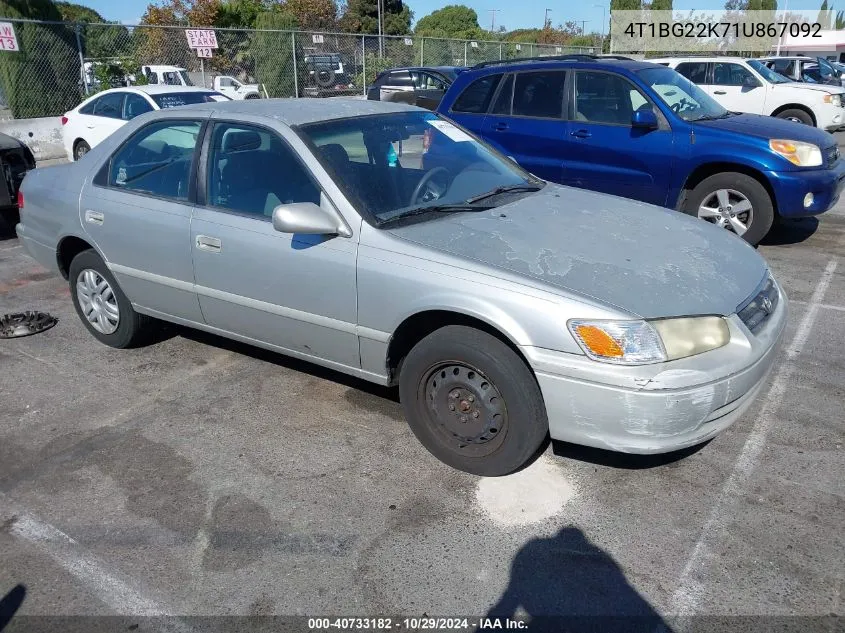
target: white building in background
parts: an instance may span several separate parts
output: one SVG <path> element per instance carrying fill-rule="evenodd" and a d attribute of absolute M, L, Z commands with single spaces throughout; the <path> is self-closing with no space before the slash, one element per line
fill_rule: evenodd
<path fill-rule="evenodd" d="M 845 62 L 845 30 L 831 30 L 821 30 L 818 38 L 798 37 L 785 36 L 780 43 L 779 55 L 796 55 L 801 54 L 813 57 L 821 57 L 840 62 Z"/>

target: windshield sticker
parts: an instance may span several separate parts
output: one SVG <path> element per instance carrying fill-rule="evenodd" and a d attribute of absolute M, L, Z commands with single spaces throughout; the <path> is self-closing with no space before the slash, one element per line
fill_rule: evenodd
<path fill-rule="evenodd" d="M 116 184 L 121 185 L 125 185 L 127 178 L 127 173 L 125 167 L 120 167 L 116 179 Z"/>
<path fill-rule="evenodd" d="M 427 123 L 441 132 L 454 141 L 459 142 L 473 141 L 472 137 L 467 134 L 466 133 L 450 123 L 442 120 L 428 120 Z"/>

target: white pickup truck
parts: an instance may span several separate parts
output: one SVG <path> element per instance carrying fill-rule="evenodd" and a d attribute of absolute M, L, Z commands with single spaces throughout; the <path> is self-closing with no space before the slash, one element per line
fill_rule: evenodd
<path fill-rule="evenodd" d="M 845 127 L 845 88 L 832 85 L 802 83 L 794 82 L 769 68 L 761 60 L 729 57 L 678 57 L 647 60 L 672 68 L 699 86 L 725 108 L 731 111 L 767 115 L 811 125 L 832 132 Z"/>
<path fill-rule="evenodd" d="M 144 65 L 141 69 L 149 84 L 189 86 L 194 85 L 190 78 L 186 69 L 181 67 L 166 65 Z M 256 84 L 245 84 L 230 76 L 216 76 L 213 81 L 213 89 L 235 100 L 252 99 L 262 98 L 262 93 L 260 86 Z"/>

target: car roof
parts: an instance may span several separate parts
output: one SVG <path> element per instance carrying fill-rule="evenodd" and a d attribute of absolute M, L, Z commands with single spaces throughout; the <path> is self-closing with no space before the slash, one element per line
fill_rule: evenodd
<path fill-rule="evenodd" d="M 567 68 L 578 68 L 598 70 L 614 69 L 635 72 L 641 69 L 648 68 L 655 66 L 651 61 L 629 60 L 595 57 L 595 59 L 586 60 L 576 59 L 552 58 L 545 60 L 536 58 L 503 60 L 499 62 L 487 62 L 482 66 L 471 67 L 466 71 L 462 72 L 459 76 L 472 75 L 480 72 L 486 74 L 500 72 L 509 72 L 514 69 L 523 70 L 533 70 L 562 67 Z"/>
<path fill-rule="evenodd" d="M 235 115 L 239 114 L 271 118 L 289 126 L 293 126 L 345 118 L 410 111 L 430 112 L 422 108 L 405 104 L 352 98 L 347 96 L 338 98 L 291 98 L 236 100 L 222 102 L 213 102 L 181 107 L 180 112 L 213 110 L 216 112 Z"/>
<path fill-rule="evenodd" d="M 169 93 L 204 92 L 218 92 L 212 89 L 194 86 L 178 86 L 168 85 L 153 84 L 149 85 L 142 85 L 122 86 L 101 91 L 90 96 L 97 97 L 108 93 L 121 92 L 144 93 L 150 95 Z"/>

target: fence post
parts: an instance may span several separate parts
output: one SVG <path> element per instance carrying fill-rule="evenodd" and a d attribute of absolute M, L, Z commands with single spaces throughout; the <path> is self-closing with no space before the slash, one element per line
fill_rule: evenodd
<path fill-rule="evenodd" d="M 89 89 L 87 76 L 84 65 L 84 59 L 80 35 L 80 30 L 81 26 L 79 23 L 75 23 L 74 27 L 80 65 L 80 71 L 86 97 L 89 93 Z"/>
<path fill-rule="evenodd" d="M 295 32 L 291 32 L 292 44 L 292 52 L 293 64 L 294 76 L 295 98 L 298 98 L 298 79 L 297 60 L 296 47 L 295 36 Z"/>
<path fill-rule="evenodd" d="M 362 35 L 362 75 L 363 93 L 365 97 L 367 94 L 367 83 L 366 60 L 366 56 L 365 37 L 366 36 Z"/>
<path fill-rule="evenodd" d="M 468 43 L 466 40 L 464 43 L 464 66 L 468 65 L 467 59 L 467 55 Z"/>
<path fill-rule="evenodd" d="M 501 42 L 499 45 L 499 60 L 501 61 L 503 58 L 502 53 L 503 55 L 503 48 Z"/>
<path fill-rule="evenodd" d="M 420 66 L 424 66 L 424 37 L 420 39 L 421 46 L 420 49 L 421 50 L 420 57 Z"/>

